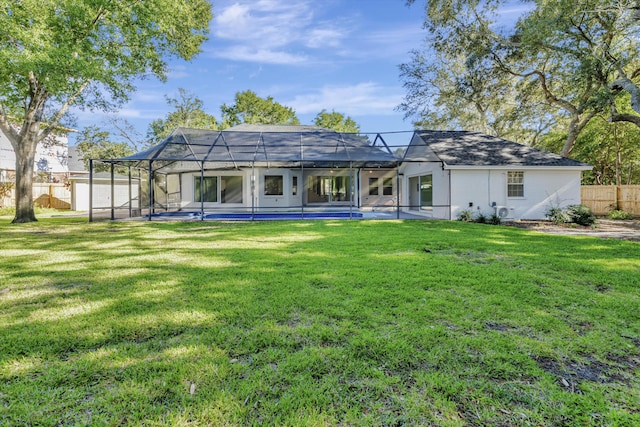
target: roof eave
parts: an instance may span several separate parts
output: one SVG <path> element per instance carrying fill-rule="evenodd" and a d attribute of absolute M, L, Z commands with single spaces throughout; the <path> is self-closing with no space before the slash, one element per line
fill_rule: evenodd
<path fill-rule="evenodd" d="M 520 165 L 516 164 L 510 165 L 450 165 L 443 162 L 443 169 L 448 170 L 485 170 L 487 169 L 502 170 L 572 170 L 583 171 L 592 170 L 594 166 L 588 165 L 576 165 L 572 166 L 564 165 Z"/>

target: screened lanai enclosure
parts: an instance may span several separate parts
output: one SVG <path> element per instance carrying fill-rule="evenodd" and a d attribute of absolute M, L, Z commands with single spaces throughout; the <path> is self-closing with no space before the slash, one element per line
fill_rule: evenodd
<path fill-rule="evenodd" d="M 344 218 L 360 218 L 372 212 L 400 215 L 399 164 L 406 159 L 407 147 L 389 146 L 381 134 L 347 134 L 310 126 L 277 126 L 242 125 L 223 131 L 179 128 L 161 143 L 146 151 L 121 159 L 90 160 L 90 176 L 106 173 L 111 176 L 111 186 L 98 186 L 90 179 L 90 220 L 97 218 L 117 219 L 126 217 L 204 219 Z"/>

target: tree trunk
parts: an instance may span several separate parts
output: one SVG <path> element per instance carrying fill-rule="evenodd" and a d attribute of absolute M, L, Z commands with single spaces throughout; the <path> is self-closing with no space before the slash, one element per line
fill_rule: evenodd
<path fill-rule="evenodd" d="M 37 221 L 34 210 L 33 197 L 33 188 L 34 166 L 37 141 L 37 135 L 32 135 L 28 133 L 22 139 L 18 145 L 14 149 L 16 157 L 16 185 L 15 189 L 16 201 L 16 213 L 12 223 L 24 223 Z M 33 140 L 26 140 L 29 135 Z"/>

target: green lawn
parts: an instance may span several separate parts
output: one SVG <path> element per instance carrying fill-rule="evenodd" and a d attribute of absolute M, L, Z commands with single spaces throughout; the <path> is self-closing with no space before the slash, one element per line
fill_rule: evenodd
<path fill-rule="evenodd" d="M 437 221 L 346 221 L 231 223 L 165 223 L 153 222 L 87 223 L 85 219 L 47 218 L 36 224 L 10 225 L 8 217 L 0 221 L 0 425 L 311 425 L 566 426 L 640 425 L 640 244 L 632 242 L 546 235 L 508 227 Z"/>

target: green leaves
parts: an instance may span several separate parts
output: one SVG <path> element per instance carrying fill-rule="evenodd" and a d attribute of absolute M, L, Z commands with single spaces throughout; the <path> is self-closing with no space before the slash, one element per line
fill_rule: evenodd
<path fill-rule="evenodd" d="M 358 133 L 360 129 L 359 125 L 350 117 L 338 112 L 334 111 L 330 113 L 324 109 L 319 113 L 318 113 L 314 119 L 314 125 L 339 132 L 348 133 Z"/>
<path fill-rule="evenodd" d="M 229 106 L 223 104 L 221 108 L 224 126 L 229 127 L 242 123 L 251 124 L 289 124 L 296 125 L 300 123 L 293 109 L 278 103 L 271 97 L 263 98 L 259 97 L 256 93 L 250 90 L 236 93 L 235 99 L 235 103 Z"/>

